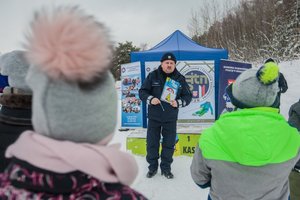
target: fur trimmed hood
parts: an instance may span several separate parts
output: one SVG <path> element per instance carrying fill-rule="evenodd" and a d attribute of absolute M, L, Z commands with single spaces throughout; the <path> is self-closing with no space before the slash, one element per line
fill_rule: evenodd
<path fill-rule="evenodd" d="M 0 97 L 0 104 L 7 107 L 12 108 L 30 109 L 31 109 L 32 99 L 32 95 L 24 94 L 1 94 Z"/>

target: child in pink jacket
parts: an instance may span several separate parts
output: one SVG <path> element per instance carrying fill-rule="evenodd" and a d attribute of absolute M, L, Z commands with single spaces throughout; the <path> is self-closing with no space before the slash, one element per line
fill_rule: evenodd
<path fill-rule="evenodd" d="M 16 142 L 7 148 L 6 156 L 13 160 L 0 177 L 0 199 L 96 199 L 133 199 L 146 199 L 143 195 L 130 188 L 130 184 L 134 181 L 138 170 L 137 165 L 132 156 L 124 152 L 119 151 L 116 146 L 108 146 L 115 129 L 117 118 L 117 96 L 114 87 L 114 80 L 109 70 L 111 65 L 112 55 L 112 45 L 108 38 L 106 29 L 91 16 L 86 15 L 83 11 L 76 7 L 59 7 L 50 12 L 46 10 L 37 13 L 31 25 L 31 33 L 27 37 L 26 49 L 28 52 L 27 57 L 31 65 L 27 75 L 28 86 L 33 90 L 32 119 L 34 130 L 23 132 Z"/>

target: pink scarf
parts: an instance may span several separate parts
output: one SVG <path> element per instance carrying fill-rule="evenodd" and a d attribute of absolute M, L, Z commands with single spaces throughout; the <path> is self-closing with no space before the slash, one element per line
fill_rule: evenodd
<path fill-rule="evenodd" d="M 63 141 L 55 140 L 31 131 L 25 131 L 20 136 L 16 142 L 8 147 L 6 151 L 6 157 L 10 158 L 13 157 L 26 161 L 35 166 L 40 168 L 59 173 L 66 173 L 78 170 L 87 174 L 101 181 L 111 183 L 115 183 L 119 182 L 126 185 L 129 185 L 133 182 L 137 175 L 138 168 L 136 162 L 132 156 L 117 149 L 116 145 L 112 146 L 104 146 L 86 143 L 77 143 L 69 141 Z"/>

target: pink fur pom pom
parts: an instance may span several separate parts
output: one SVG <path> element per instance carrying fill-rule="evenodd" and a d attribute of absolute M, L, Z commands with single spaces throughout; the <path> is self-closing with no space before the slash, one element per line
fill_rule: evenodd
<path fill-rule="evenodd" d="M 27 57 L 31 63 L 38 67 L 52 78 L 57 79 L 61 78 L 72 81 L 88 82 L 95 78 L 100 76 L 109 69 L 112 57 L 112 47 L 107 35 L 107 33 L 103 25 L 95 21 L 93 17 L 85 15 L 83 12 L 76 7 L 62 7 L 54 10 L 52 13 L 43 11 L 36 14 L 31 26 L 31 34 L 27 37 L 28 41 L 25 47 L 28 51 Z"/>

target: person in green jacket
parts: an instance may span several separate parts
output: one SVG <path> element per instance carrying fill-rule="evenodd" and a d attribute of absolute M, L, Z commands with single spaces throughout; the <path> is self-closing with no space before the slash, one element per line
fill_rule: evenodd
<path fill-rule="evenodd" d="M 285 119 L 280 113 L 276 103 L 276 99 L 279 89 L 278 85 L 279 73 L 279 69 L 276 63 L 272 62 L 268 62 L 258 69 L 248 69 L 239 76 L 233 84 L 229 85 L 226 91 L 237 110 L 232 112 L 222 114 L 218 120 L 209 128 L 202 133 L 194 155 L 190 169 L 192 178 L 196 184 L 202 188 L 210 187 L 209 195 L 208 199 L 217 200 L 251 200 L 255 199 L 264 200 L 288 200 L 290 194 L 288 177 L 300 156 L 299 152 L 300 142 L 300 136 L 297 130 L 289 125 Z"/>

